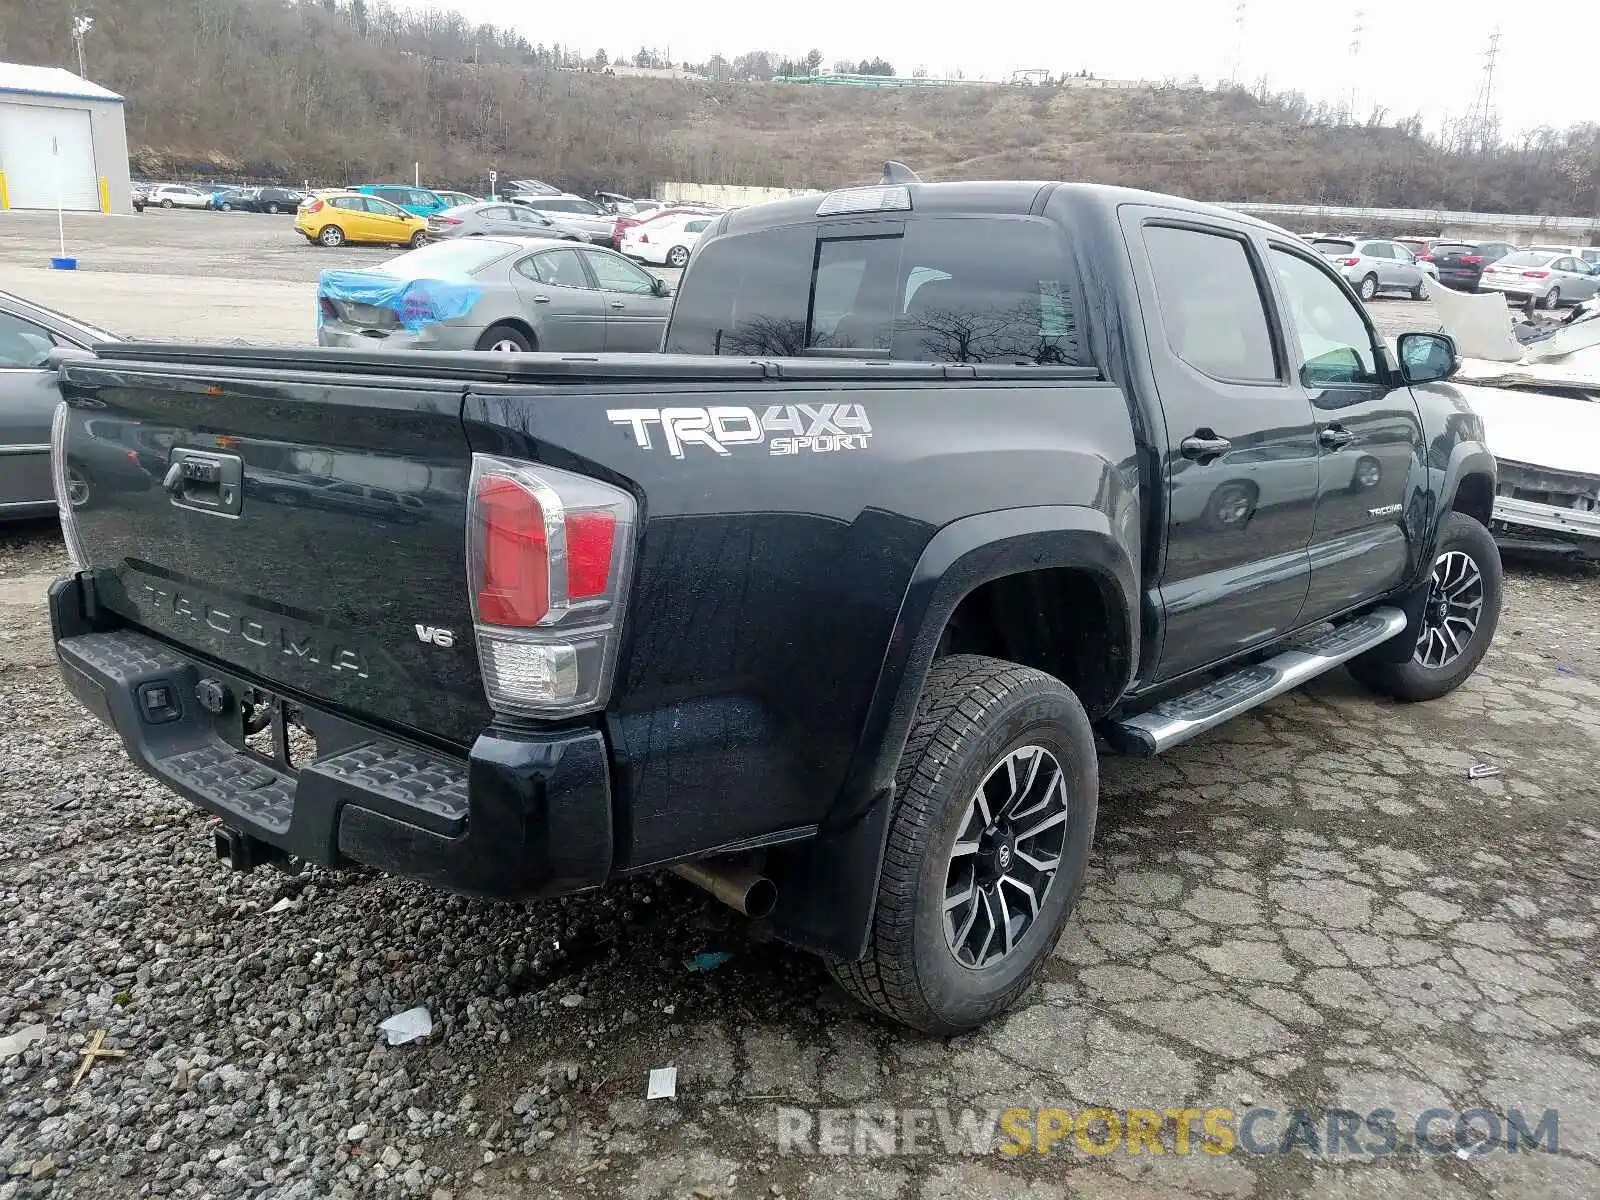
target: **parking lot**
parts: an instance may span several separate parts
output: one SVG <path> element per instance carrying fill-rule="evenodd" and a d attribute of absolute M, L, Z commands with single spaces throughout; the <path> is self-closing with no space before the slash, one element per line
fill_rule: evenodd
<path fill-rule="evenodd" d="M 67 558 L 49 523 L 0 527 L 0 1038 L 40 1023 L 45 1036 L 0 1064 L 0 1200 L 34 1196 L 550 1196 L 1176 1200 L 1180 1197 L 1596 1197 L 1600 1187 L 1600 575 L 1536 561 L 1508 564 L 1506 607 L 1490 657 L 1462 690 L 1426 706 L 1380 702 L 1337 671 L 1153 762 L 1106 758 L 1097 848 L 1080 906 L 1043 977 L 1003 1021 L 947 1042 L 894 1029 L 853 1007 L 810 958 L 771 943 L 698 892 L 667 878 L 529 908 L 467 901 L 366 872 L 231 875 L 214 859 L 207 819 L 129 764 L 115 738 L 67 695 L 55 674 L 42 595 Z M 130 335 L 167 340 L 312 341 L 317 271 L 382 261 L 385 250 L 311 248 L 284 217 L 151 211 L 137 217 L 69 219 L 78 273 L 50 272 L 55 220 L 0 214 L 0 288 Z M 1273 1111 L 1232 1153 L 1191 1152 L 1170 1121 L 1155 1151 L 1096 1153 L 1069 1136 L 1049 1154 L 966 1153 L 940 1122 L 1010 1108 Z M 924 1153 L 828 1154 L 778 1141 L 795 1109 L 932 1110 L 934 1131 Z M 1451 1141 L 1455 1112 L 1559 1114 L 1555 1153 L 1464 1148 Z M 1328 1146 L 1322 1112 L 1393 1110 L 1401 1133 L 1392 1153 Z M 420 1004 L 436 1024 L 426 1042 L 388 1048 L 376 1024 Z M 1427 302 L 1379 301 L 1372 309 L 1384 334 L 1438 325 Z M 98 1059 L 74 1087 L 83 1043 L 99 1030 L 122 1057 Z M 1437 1146 L 1417 1147 L 1410 1132 L 1428 1109 L 1447 1110 Z M 676 1098 L 645 1100 L 651 1069 L 677 1067 Z M 1287 1137 L 1297 1108 L 1315 1114 L 1314 1145 Z"/>

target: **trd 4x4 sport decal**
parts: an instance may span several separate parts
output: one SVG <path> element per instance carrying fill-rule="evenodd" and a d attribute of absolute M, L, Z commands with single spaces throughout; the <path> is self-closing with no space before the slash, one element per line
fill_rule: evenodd
<path fill-rule="evenodd" d="M 761 415 L 747 406 L 659 408 L 637 408 L 606 410 L 611 423 L 629 428 L 638 447 L 652 449 L 652 429 L 657 429 L 671 456 L 682 459 L 688 446 L 701 446 L 722 457 L 731 454 L 731 447 L 765 444 L 772 456 L 792 456 L 803 452 L 820 453 L 867 449 L 872 430 L 863 404 L 824 403 L 816 406 L 804 405 L 768 406 Z"/>

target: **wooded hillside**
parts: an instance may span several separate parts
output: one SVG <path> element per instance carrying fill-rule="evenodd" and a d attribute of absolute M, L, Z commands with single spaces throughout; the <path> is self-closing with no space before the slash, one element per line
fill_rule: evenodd
<path fill-rule="evenodd" d="M 559 68 L 595 59 L 451 15 L 398 13 L 368 0 L 118 0 L 96 7 L 86 47 L 89 77 L 126 95 L 130 147 L 138 174 L 339 182 L 408 178 L 419 160 L 425 183 L 480 189 L 491 165 L 505 177 L 534 175 L 580 191 L 596 188 L 641 193 L 660 180 L 825 187 L 872 177 L 885 157 L 903 158 L 927 178 L 1039 177 L 1127 183 L 1216 200 L 1288 201 L 1591 214 L 1600 211 L 1600 126 L 1545 129 L 1508 146 L 1465 151 L 1422 138 L 1416 120 L 1353 125 L 1302 99 L 1177 86 L 1139 91 L 973 86 L 899 90 L 770 83 L 737 78 L 778 55 L 715 60 L 717 79 L 708 82 L 633 78 Z M 75 67 L 68 7 L 59 0 L 4 0 L 0 59 Z"/>

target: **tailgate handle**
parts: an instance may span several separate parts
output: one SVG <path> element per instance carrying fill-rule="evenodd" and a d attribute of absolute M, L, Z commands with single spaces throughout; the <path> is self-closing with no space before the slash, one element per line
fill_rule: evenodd
<path fill-rule="evenodd" d="M 242 507 L 243 460 L 236 455 L 174 447 L 171 453 L 171 462 L 162 483 L 175 505 L 221 515 L 238 516 Z"/>

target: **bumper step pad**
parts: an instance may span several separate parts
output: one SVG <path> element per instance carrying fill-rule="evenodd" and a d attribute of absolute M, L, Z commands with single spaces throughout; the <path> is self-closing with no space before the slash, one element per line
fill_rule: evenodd
<path fill-rule="evenodd" d="M 224 678 L 236 696 L 252 684 L 187 658 L 147 635 L 129 629 L 64 637 L 57 644 L 66 680 L 78 698 L 120 732 L 130 754 L 150 772 L 227 823 L 309 861 L 330 865 L 338 864 L 337 832 L 343 808 L 350 805 L 442 838 L 456 838 L 464 834 L 468 812 L 467 765 L 351 726 L 339 745 L 293 772 L 252 755 L 223 736 L 224 718 L 215 717 L 196 702 L 195 689 L 202 674 Z M 153 688 L 161 688 L 170 703 L 154 720 L 141 700 Z"/>

